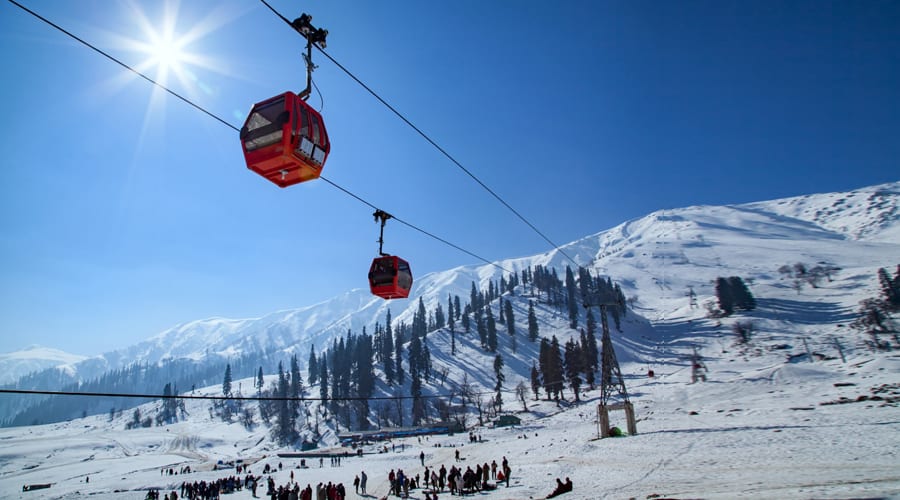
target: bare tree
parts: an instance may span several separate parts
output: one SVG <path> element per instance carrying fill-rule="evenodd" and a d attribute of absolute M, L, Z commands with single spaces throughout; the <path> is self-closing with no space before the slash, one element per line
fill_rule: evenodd
<path fill-rule="evenodd" d="M 479 425 L 484 425 L 484 418 L 485 406 L 486 404 L 484 400 L 481 396 L 477 396 L 479 397 L 474 398 L 473 402 L 476 409 L 477 410 Z"/>
<path fill-rule="evenodd" d="M 459 393 L 462 405 L 467 405 L 472 402 L 475 394 L 474 388 L 469 380 L 467 372 L 465 373 L 462 381 L 459 387 Z"/>
<path fill-rule="evenodd" d="M 516 396 L 521 402 L 523 406 L 523 411 L 527 411 L 526 397 L 528 392 L 528 389 L 523 381 L 520 380 L 515 388 L 515 392 Z"/>
<path fill-rule="evenodd" d="M 738 337 L 738 343 L 745 344 L 749 342 L 751 338 L 753 332 L 754 324 L 750 321 L 739 321 L 733 324 L 732 329 L 733 333 Z"/>
<path fill-rule="evenodd" d="M 445 383 L 447 377 L 449 373 L 449 368 L 445 366 L 443 366 L 436 369 L 439 378 L 441 386 L 443 387 Z"/>

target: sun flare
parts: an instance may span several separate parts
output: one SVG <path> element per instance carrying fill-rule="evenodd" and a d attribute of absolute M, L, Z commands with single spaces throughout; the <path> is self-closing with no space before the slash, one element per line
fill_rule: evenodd
<path fill-rule="evenodd" d="M 155 64 L 161 69 L 166 70 L 179 67 L 184 60 L 185 57 L 182 51 L 182 43 L 167 37 L 162 37 L 152 42 L 152 47 L 151 54 L 152 59 L 151 63 Z"/>
<path fill-rule="evenodd" d="M 205 13 L 199 18 L 191 12 L 183 12 L 179 1 L 168 0 L 156 4 L 144 5 L 133 2 L 127 3 L 129 19 L 133 25 L 130 36 L 114 35 L 117 44 L 124 49 L 141 57 L 135 67 L 137 71 L 148 76 L 161 85 L 167 86 L 177 81 L 178 87 L 189 93 L 210 87 L 199 80 L 196 70 L 209 70 L 219 74 L 223 72 L 223 65 L 197 52 L 199 42 L 238 15 L 225 9 L 214 9 Z"/>

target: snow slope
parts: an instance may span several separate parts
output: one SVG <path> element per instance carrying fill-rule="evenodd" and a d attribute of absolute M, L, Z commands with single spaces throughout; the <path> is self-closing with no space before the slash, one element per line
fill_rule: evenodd
<path fill-rule="evenodd" d="M 583 403 L 564 402 L 561 409 L 551 402 L 529 400 L 526 413 L 517 402 L 508 404 L 523 420 L 523 425 L 511 428 L 473 427 L 482 442 L 471 444 L 467 435 L 434 436 L 422 441 L 412 438 L 390 442 L 388 453 L 378 453 L 374 446 L 365 447 L 365 456 L 343 458 L 341 467 L 319 466 L 310 458 L 311 469 L 295 469 L 300 460 L 280 458 L 261 427 L 251 431 L 210 418 L 201 401 L 188 401 L 190 420 L 163 427 L 122 431 L 127 415 L 109 422 L 107 417 L 96 416 L 60 424 L 0 430 L 0 498 L 19 498 L 24 484 L 53 483 L 50 489 L 29 492 L 26 498 L 142 498 L 146 489 L 178 490 L 182 481 L 215 480 L 235 472 L 211 470 L 218 461 L 244 460 L 258 476 L 266 465 L 287 467 L 271 475 L 279 485 L 289 483 L 291 470 L 301 485 L 332 481 L 345 483 L 353 499 L 352 478 L 364 469 L 369 477 L 368 492 L 378 498 L 387 493 L 387 472 L 401 468 L 412 475 L 424 472 L 417 455 L 424 450 L 427 466 L 455 465 L 454 452 L 460 450 L 463 467 L 509 458 L 513 473 L 510 486 L 476 496 L 487 499 L 542 498 L 551 491 L 556 477 L 571 477 L 576 489 L 562 498 L 651 498 L 651 494 L 671 498 L 900 498 L 900 424 L 898 408 L 900 361 L 896 355 L 876 356 L 860 351 L 844 363 L 836 359 L 823 362 L 785 363 L 781 353 L 748 358 L 709 360 L 709 382 L 692 384 L 685 363 L 657 366 L 655 379 L 645 378 L 641 364 L 625 363 L 623 369 L 636 410 L 638 435 L 596 440 L 595 405 L 599 391 L 586 391 Z M 199 472 L 176 476 L 161 476 L 160 469 L 186 465 Z M 887 386 L 892 403 L 872 399 L 874 390 Z M 613 423 L 624 427 L 622 412 L 612 412 Z M 252 498 L 245 490 L 227 498 Z M 412 490 L 411 498 L 425 498 L 420 490 Z"/>
<path fill-rule="evenodd" d="M 11 383 L 27 374 L 49 368 L 73 371 L 74 365 L 86 359 L 86 356 L 72 354 L 56 349 L 35 345 L 31 345 L 22 350 L 4 354 L 0 354 L 0 385 Z"/>
<path fill-rule="evenodd" d="M 900 248 L 900 181 L 842 193 L 827 193 L 741 205 L 690 207 L 656 212 L 560 247 L 579 265 L 587 266 L 620 282 L 627 295 L 640 297 L 658 289 L 665 300 L 682 296 L 689 286 L 697 287 L 697 293 L 711 294 L 710 282 L 718 276 L 733 275 L 774 282 L 776 269 L 784 264 L 829 262 L 867 274 L 875 268 L 895 265 Z M 79 377 L 98 375 L 98 371 L 136 363 L 155 363 L 166 358 L 203 358 L 210 355 L 227 356 L 255 350 L 288 349 L 298 344 L 324 349 L 333 337 L 383 320 L 389 308 L 395 320 L 410 322 L 417 307 L 417 300 L 384 301 L 374 297 L 365 289 L 356 289 L 322 303 L 248 319 L 209 318 L 178 325 L 140 343 L 111 352 L 74 365 Z M 472 281 L 485 288 L 488 280 L 499 281 L 503 271 L 494 265 L 461 267 L 417 277 L 410 297 L 421 297 L 429 311 L 452 294 L 467 299 Z M 516 272 L 539 264 L 563 272 L 566 266 L 575 266 L 561 252 L 555 250 L 538 255 L 498 261 L 500 267 Z M 654 308 L 665 312 L 672 304 Z"/>
<path fill-rule="evenodd" d="M 347 486 L 361 469 L 369 473 L 369 493 L 385 495 L 387 472 L 397 468 L 419 474 L 418 453 L 425 450 L 427 464 L 455 465 L 453 453 L 460 449 L 464 466 L 508 458 L 514 471 L 510 487 L 477 496 L 493 499 L 541 498 L 552 490 L 555 477 L 572 477 L 576 490 L 562 498 L 900 498 L 900 357 L 893 351 L 871 351 L 868 336 L 849 328 L 859 301 L 878 294 L 877 268 L 896 266 L 900 248 L 895 218 L 900 182 L 839 194 L 816 195 L 729 207 L 690 207 L 651 214 L 565 246 L 563 251 L 620 284 L 633 305 L 620 330 L 612 332 L 617 354 L 638 419 L 638 435 L 599 441 L 595 414 L 599 391 L 586 391 L 578 404 L 568 389 L 563 403 L 528 400 L 525 412 L 512 390 L 519 381 L 526 381 L 537 347 L 523 338 L 529 296 L 524 289 L 506 298 L 514 305 L 518 334 L 516 353 L 503 326 L 497 325 L 505 363 L 504 408 L 522 417 L 522 427 L 497 429 L 479 425 L 473 414 L 467 422 L 484 441 L 473 445 L 464 434 L 393 442 L 409 446 L 383 454 L 368 446 L 365 457 L 344 459 L 343 466 L 293 470 L 301 484 L 340 480 Z M 183 477 L 160 476 L 160 467 L 192 466 L 191 480 L 222 478 L 227 473 L 211 470 L 217 461 L 244 459 L 260 475 L 264 463 L 294 467 L 298 461 L 275 456 L 281 449 L 270 440 L 263 425 L 250 430 L 211 416 L 208 401 L 188 400 L 188 419 L 168 426 L 124 431 L 129 412 L 112 420 L 106 414 L 57 424 L 0 430 L 0 498 L 20 498 L 23 484 L 53 482 L 51 489 L 29 492 L 27 498 L 142 498 L 147 488 L 177 489 Z M 206 355 L 203 347 L 232 352 L 270 343 L 307 350 L 310 341 L 327 343 L 332 330 L 344 334 L 348 325 L 367 325 L 382 317 L 387 303 L 352 292 L 323 304 L 247 320 L 212 319 L 179 326 L 121 354 L 121 359 Z M 425 394 L 446 394 L 466 381 L 487 394 L 493 389 L 493 354 L 484 352 L 471 334 L 457 336 L 457 356 L 450 355 L 450 333 L 438 330 L 427 337 L 436 368 L 448 370 L 447 381 L 434 380 L 424 388 Z M 495 267 L 459 268 L 418 278 L 414 292 L 430 307 L 453 293 L 467 298 L 470 283 L 500 278 Z M 749 282 L 759 307 L 729 318 L 709 319 L 703 304 L 714 299 L 713 279 L 739 275 Z M 798 263 L 826 263 L 840 269 L 827 282 L 798 286 L 777 268 Z M 578 332 L 568 328 L 566 315 L 540 303 L 537 308 L 542 335 L 566 340 Z M 499 263 L 510 270 L 540 264 L 564 269 L 567 259 L 555 251 Z M 696 348 L 708 369 L 707 382 L 691 383 L 690 355 Z M 754 335 L 748 344 L 738 344 L 730 329 L 735 321 L 753 322 Z M 417 301 L 406 301 L 407 310 L 391 301 L 394 318 L 408 318 Z M 338 446 L 333 429 L 325 431 L 321 447 Z M 279 485 L 289 481 L 288 469 L 273 474 Z M 142 414 L 153 415 L 158 402 L 141 406 Z M 613 412 L 613 423 L 624 428 L 622 412 Z M 197 393 L 218 394 L 222 388 L 213 386 Z M 390 395 L 393 390 L 381 384 L 377 395 Z M 698 302 L 693 307 L 687 293 L 693 288 Z M 234 383 L 251 388 L 250 379 Z M 247 491 L 230 498 L 250 498 Z"/>

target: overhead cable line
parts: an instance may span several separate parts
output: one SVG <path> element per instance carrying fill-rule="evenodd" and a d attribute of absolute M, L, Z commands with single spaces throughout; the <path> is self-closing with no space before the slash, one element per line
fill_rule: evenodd
<path fill-rule="evenodd" d="M 578 267 L 577 262 L 545 235 L 533 224 L 462 164 L 427 134 L 413 123 L 401 113 L 333 57 L 317 44 L 313 44 L 317 50 L 321 53 L 386 107 L 460 169 L 465 173 L 528 226 L 537 234 L 569 260 Z M 294 29 L 293 23 L 280 13 L 265 0 L 259 0 L 277 16 Z"/>
<path fill-rule="evenodd" d="M 240 128 L 232 124 L 185 97 L 179 94 L 92 44 L 77 36 L 30 9 L 24 6 L 15 0 L 9 0 L 9 2 L 96 52 L 177 98 L 236 132 L 240 132 Z M 513 272 L 472 252 L 450 242 L 408 222 L 394 216 L 395 220 L 404 225 L 481 261 L 496 267 L 505 272 L 509 273 Z M 332 181 L 320 176 L 320 178 L 346 194 L 371 207 L 377 209 L 376 206 Z"/>
<path fill-rule="evenodd" d="M 446 240 L 412 224 L 400 218 L 395 215 L 391 214 L 391 218 L 396 221 L 449 246 L 460 251 L 498 268 L 508 273 L 514 273 L 494 262 L 490 262 L 483 258 Z M 321 175 L 320 179 L 340 190 L 352 197 L 374 209 L 379 210 L 376 206 L 363 199 Z"/>
<path fill-rule="evenodd" d="M 163 394 L 127 393 L 95 392 L 89 391 L 34 390 L 24 389 L 0 389 L 0 394 L 62 396 L 85 397 L 113 397 L 141 399 L 169 399 L 233 401 L 366 401 L 398 400 L 420 399 L 432 399 L 462 397 L 473 397 L 487 395 L 493 395 L 498 392 L 494 390 L 479 392 L 423 395 L 415 396 L 383 396 L 361 397 L 335 397 L 323 398 L 319 397 L 243 396 L 225 395 Z M 499 391 L 503 393 L 514 393 L 516 389 L 508 389 Z M 551 384 L 564 384 L 566 381 L 556 381 Z"/>
<path fill-rule="evenodd" d="M 260 396 L 256 397 L 234 396 L 171 394 L 167 395 L 155 394 L 125 393 L 90 392 L 10 389 L 0 389 L 0 394 L 39 395 L 60 396 L 95 397 L 109 397 L 157 399 L 221 400 L 248 401 L 346 401 L 381 400 L 414 399 L 416 396 L 389 396 L 357 397 L 324 398 L 316 397 L 288 397 Z M 421 399 L 449 398 L 460 396 L 457 394 L 419 395 Z M 473 394 L 477 395 L 494 394 L 494 391 Z"/>

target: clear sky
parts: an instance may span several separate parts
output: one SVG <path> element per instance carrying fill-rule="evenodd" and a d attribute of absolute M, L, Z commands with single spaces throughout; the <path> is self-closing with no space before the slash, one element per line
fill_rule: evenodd
<path fill-rule="evenodd" d="M 526 0 L 395 1 L 273 0 L 272 5 L 291 19 L 305 11 L 330 32 L 326 51 L 405 115 L 558 245 L 661 209 L 704 204 L 732 204 L 819 192 L 847 190 L 900 179 L 900 2 L 890 1 L 567 1 L 551 3 Z M 280 189 L 246 169 L 237 133 L 5 1 L 0 4 L 0 93 L 4 100 L 0 183 L 0 351 L 12 351 L 36 343 L 86 355 L 124 347 L 178 323 L 212 316 L 254 317 L 278 310 L 314 304 L 354 288 L 364 288 L 378 233 L 371 208 L 321 180 Z M 183 1 L 21 0 L 29 8 L 158 80 L 239 128 L 253 103 L 304 86 L 303 40 L 256 0 Z M 317 51 L 316 92 L 308 101 L 323 113 L 333 146 L 323 176 L 374 205 L 488 260 L 531 255 L 552 247 Z M 481 262 L 398 223 L 387 223 L 385 250 L 408 259 L 415 275 Z"/>

